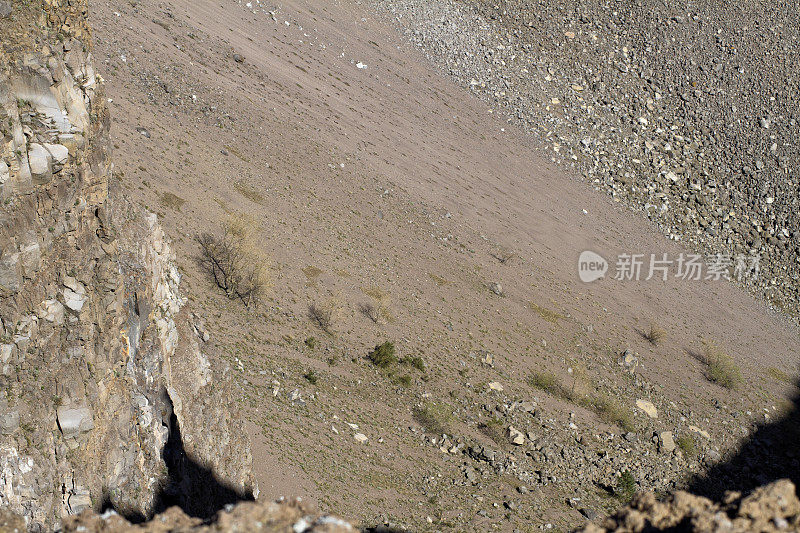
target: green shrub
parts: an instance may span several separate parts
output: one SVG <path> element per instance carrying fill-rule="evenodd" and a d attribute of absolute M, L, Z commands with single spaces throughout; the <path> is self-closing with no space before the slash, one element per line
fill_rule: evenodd
<path fill-rule="evenodd" d="M 304 342 L 304 343 L 308 349 L 313 350 L 317 347 L 317 340 L 312 336 L 307 338 Z"/>
<path fill-rule="evenodd" d="M 635 478 L 629 470 L 625 470 L 621 474 L 614 489 L 614 494 L 620 499 L 624 501 L 630 501 L 636 492 L 637 488 Z"/>
<path fill-rule="evenodd" d="M 413 381 L 410 375 L 404 375 L 402 376 L 401 376 L 397 379 L 398 383 L 404 387 L 410 387 Z"/>
<path fill-rule="evenodd" d="M 693 437 L 688 435 L 677 437 L 676 444 L 686 457 L 693 457 L 696 455 L 697 449 L 696 441 Z"/>
<path fill-rule="evenodd" d="M 425 364 L 422 358 L 418 356 L 412 356 L 408 357 L 404 357 L 401 361 L 402 364 L 410 366 L 420 371 L 421 372 L 425 372 L 426 369 Z"/>
<path fill-rule="evenodd" d="M 319 379 L 316 373 L 313 369 L 311 369 L 302 376 L 311 384 L 316 385 Z"/>
<path fill-rule="evenodd" d="M 378 367 L 386 369 L 393 365 L 397 362 L 394 345 L 390 340 L 380 345 L 377 345 L 368 355 L 369 360 Z"/>

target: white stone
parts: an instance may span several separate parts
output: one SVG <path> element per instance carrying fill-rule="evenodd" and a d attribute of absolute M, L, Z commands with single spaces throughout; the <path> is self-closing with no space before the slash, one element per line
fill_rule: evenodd
<path fill-rule="evenodd" d="M 505 389 L 504 388 L 499 382 L 494 381 L 487 384 L 488 388 L 495 391 L 501 392 Z"/>
<path fill-rule="evenodd" d="M 50 170 L 50 155 L 46 149 L 41 145 L 36 143 L 31 143 L 28 152 L 28 160 L 31 172 L 35 176 L 42 176 L 47 174 Z"/>
<path fill-rule="evenodd" d="M 515 445 L 520 445 L 524 444 L 525 440 L 523 433 L 512 426 L 509 426 L 508 431 L 508 437 L 511 443 Z"/>
<path fill-rule="evenodd" d="M 7 363 L 10 359 L 12 355 L 15 346 L 12 344 L 2 344 L 0 347 L 0 363 Z"/>
<path fill-rule="evenodd" d="M 0 161 L 0 183 L 3 183 L 7 181 L 10 176 L 10 171 L 8 166 L 5 161 L 1 160 Z"/>
<path fill-rule="evenodd" d="M 644 411 L 647 416 L 652 419 L 658 419 L 658 411 L 651 401 L 640 399 L 636 399 L 636 406 L 643 411 Z"/>
<path fill-rule="evenodd" d="M 365 444 L 363 443 L 367 443 L 368 439 L 368 437 L 362 433 L 357 433 L 354 435 L 354 439 L 360 443 Z"/>
<path fill-rule="evenodd" d="M 675 450 L 676 446 L 673 436 L 672 432 L 667 431 L 659 433 L 659 448 L 662 453 L 671 453 Z"/>
<path fill-rule="evenodd" d="M 689 430 L 693 432 L 698 434 L 704 438 L 708 440 L 712 439 L 711 438 L 710 434 L 708 432 L 690 424 L 689 429 Z"/>
<path fill-rule="evenodd" d="M 69 151 L 67 147 L 63 145 L 59 144 L 49 144 L 45 143 L 44 147 L 50 155 L 55 163 L 63 165 L 67 163 L 69 156 Z"/>
<path fill-rule="evenodd" d="M 80 313 L 87 299 L 86 295 L 78 293 L 68 288 L 64 289 L 65 306 L 75 312 Z"/>

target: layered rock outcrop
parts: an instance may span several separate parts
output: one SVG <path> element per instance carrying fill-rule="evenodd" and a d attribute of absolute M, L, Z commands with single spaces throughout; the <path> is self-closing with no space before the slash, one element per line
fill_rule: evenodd
<path fill-rule="evenodd" d="M 781 480 L 758 488 L 745 497 L 740 492 L 729 492 L 721 502 L 714 502 L 706 498 L 679 491 L 664 500 L 659 500 L 652 494 L 640 494 L 627 506 L 614 515 L 602 521 L 600 525 L 591 524 L 580 531 L 585 533 L 622 532 L 688 531 L 709 532 L 744 532 L 800 531 L 800 501 L 797 496 L 794 484 L 787 480 Z"/>
<path fill-rule="evenodd" d="M 0 506 L 22 517 L 32 531 L 51 529 L 69 516 L 88 509 L 112 508 L 131 518 L 147 517 L 173 503 L 198 516 L 213 514 L 222 504 L 253 496 L 249 444 L 230 408 L 226 385 L 206 355 L 179 290 L 180 277 L 168 243 L 155 218 L 132 205 L 116 190 L 109 148 L 110 121 L 100 77 L 93 71 L 86 0 L 38 0 L 8 4 L 0 14 L 0 309 Z"/>

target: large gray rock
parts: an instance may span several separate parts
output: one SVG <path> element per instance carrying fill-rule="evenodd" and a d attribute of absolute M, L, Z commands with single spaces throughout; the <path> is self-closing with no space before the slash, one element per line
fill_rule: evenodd
<path fill-rule="evenodd" d="M 6 413 L 0 414 L 0 434 L 9 434 L 15 431 L 19 427 L 20 423 L 20 415 L 18 411 L 11 411 Z"/>
<path fill-rule="evenodd" d="M 12 11 L 12 7 L 10 2 L 4 1 L 0 1 L 0 18 L 5 18 L 9 16 L 10 15 Z"/>
<path fill-rule="evenodd" d="M 19 291 L 22 279 L 20 268 L 20 254 L 17 252 L 6 255 L 0 259 L 0 287 L 10 292 L 15 292 Z"/>
<path fill-rule="evenodd" d="M 75 437 L 81 433 L 91 431 L 94 427 L 91 409 L 84 407 L 72 408 L 63 406 L 58 408 L 57 413 L 58 424 L 62 434 L 66 437 Z"/>
<path fill-rule="evenodd" d="M 41 144 L 35 143 L 31 143 L 28 150 L 28 160 L 31 172 L 34 177 L 42 178 L 46 176 L 50 173 L 51 157 L 48 151 Z"/>

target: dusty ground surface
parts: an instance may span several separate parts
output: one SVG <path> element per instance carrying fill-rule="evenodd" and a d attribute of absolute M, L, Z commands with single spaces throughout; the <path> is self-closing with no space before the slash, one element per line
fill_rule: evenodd
<path fill-rule="evenodd" d="M 682 6 L 653 1 L 638 2 L 613 1 L 602 4 L 584 1 L 512 0 L 493 2 L 463 0 L 373 2 L 431 60 L 458 83 L 500 109 L 538 140 L 544 155 L 658 223 L 667 236 L 705 250 L 706 254 L 757 255 L 764 261 L 758 279 L 744 280 L 749 288 L 772 305 L 797 316 L 800 261 L 797 176 L 800 160 L 796 139 L 800 109 L 796 68 L 800 22 L 795 4 L 754 1 L 735 5 L 704 1 Z"/>
<path fill-rule="evenodd" d="M 537 530 L 541 527 L 571 528 L 618 507 L 613 488 L 624 469 L 630 471 L 640 489 L 667 491 L 722 457 L 759 424 L 787 410 L 800 355 L 795 328 L 729 282 L 678 280 L 579 282 L 578 254 L 591 249 L 610 259 L 620 253 L 677 254 L 690 251 L 663 237 L 654 226 L 540 157 L 537 142 L 439 73 L 393 29 L 357 2 L 285 2 L 273 10 L 237 2 L 144 1 L 91 3 L 97 67 L 106 80 L 114 126 L 116 176 L 129 194 L 157 213 L 176 248 L 190 298 L 211 336 L 203 350 L 231 368 L 247 410 L 262 500 L 298 494 L 363 525 L 390 524 L 420 530 Z M 274 287 L 264 305 L 248 309 L 222 295 L 197 266 L 196 233 L 217 230 L 231 213 L 254 217 L 272 261 Z M 702 340 L 718 343 L 745 375 L 741 386 L 733 390 L 708 382 Z M 365 358 L 372 347 L 390 340 L 407 363 L 380 370 Z M 307 317 L 311 303 L 337 309 L 329 332 L 322 331 Z M 564 386 L 544 392 L 530 385 L 536 372 L 551 372 Z M 642 336 L 655 323 L 667 336 L 655 346 Z M 369 304 L 386 309 L 375 323 L 359 310 Z M 636 407 L 637 399 L 653 403 L 657 419 Z M 669 432 L 684 445 L 671 450 L 662 433 Z M 509 442 L 509 425 L 521 433 L 522 445 Z M 627 349 L 629 366 L 619 364 Z"/>

